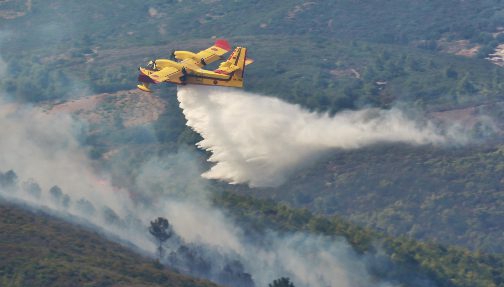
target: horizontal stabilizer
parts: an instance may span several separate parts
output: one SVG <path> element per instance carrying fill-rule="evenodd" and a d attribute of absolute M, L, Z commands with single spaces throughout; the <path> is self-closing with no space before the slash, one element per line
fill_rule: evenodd
<path fill-rule="evenodd" d="M 242 70 L 243 71 L 245 66 L 250 64 L 253 63 L 253 59 L 247 59 L 246 56 L 246 48 L 237 47 L 230 56 L 227 61 L 223 62 L 219 65 L 218 69 L 214 70 L 215 73 L 228 75 L 238 70 Z"/>

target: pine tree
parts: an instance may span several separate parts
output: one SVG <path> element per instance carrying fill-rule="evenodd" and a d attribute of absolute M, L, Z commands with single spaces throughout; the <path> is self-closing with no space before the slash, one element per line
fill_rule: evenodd
<path fill-rule="evenodd" d="M 285 277 L 281 277 L 281 278 L 274 280 L 273 283 L 272 283 L 267 286 L 272 287 L 295 287 L 293 283 L 289 281 L 291 280 L 290 279 Z"/>
<path fill-rule="evenodd" d="M 155 220 L 151 221 L 151 225 L 149 229 L 149 232 L 155 237 L 158 242 L 159 261 L 161 259 L 163 252 L 162 244 L 166 241 L 171 237 L 173 232 L 172 233 L 171 227 L 167 219 L 160 217 Z"/>

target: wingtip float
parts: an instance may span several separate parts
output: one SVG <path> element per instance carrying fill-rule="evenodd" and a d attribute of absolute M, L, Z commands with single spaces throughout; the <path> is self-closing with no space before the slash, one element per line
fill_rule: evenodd
<path fill-rule="evenodd" d="M 158 59 L 149 62 L 146 67 L 140 67 L 139 72 L 137 89 L 147 92 L 152 92 L 149 85 L 163 82 L 172 83 L 180 85 L 193 84 L 215 86 L 236 87 L 243 88 L 244 75 L 245 67 L 254 61 L 251 59 L 247 59 L 247 48 L 243 47 L 236 47 L 227 60 L 220 63 L 217 69 L 212 71 L 204 69 L 202 67 L 219 60 L 223 60 L 222 56 L 233 49 L 225 39 L 218 39 L 214 45 L 202 51 L 195 53 L 188 51 L 174 51 L 172 54 L 172 59 Z"/>

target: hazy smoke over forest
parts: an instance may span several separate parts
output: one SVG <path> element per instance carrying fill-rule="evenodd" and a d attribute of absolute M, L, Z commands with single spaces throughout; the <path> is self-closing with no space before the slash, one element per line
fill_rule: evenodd
<path fill-rule="evenodd" d="M 198 143 L 199 147 L 212 153 L 209 161 L 216 164 L 202 175 L 207 178 L 223 180 L 233 183 L 248 183 L 252 186 L 272 186 L 281 184 L 292 171 L 304 166 L 326 152 L 335 149 L 356 149 L 364 146 L 382 142 L 396 142 L 416 144 L 442 143 L 446 139 L 437 132 L 433 125 L 427 122 L 420 125 L 406 116 L 398 109 L 387 110 L 369 109 L 340 112 L 333 116 L 309 112 L 297 105 L 292 105 L 275 98 L 261 96 L 233 89 L 209 87 L 179 87 L 178 98 L 189 125 L 204 138 Z"/>
<path fill-rule="evenodd" d="M 160 216 L 168 218 L 175 234 L 166 244 L 166 252 L 162 262 L 185 273 L 210 279 L 228 286 L 265 286 L 273 280 L 282 276 L 289 276 L 298 286 L 329 286 L 338 281 L 339 286 L 393 286 L 388 283 L 380 283 L 368 273 L 366 261 L 356 254 L 348 243 L 342 238 L 334 239 L 300 233 L 282 235 L 270 230 L 261 236 L 261 240 L 249 238 L 246 232 L 232 221 L 225 211 L 215 207 L 211 201 L 206 181 L 200 177 L 202 171 L 198 164 L 194 151 L 190 149 L 160 158 L 147 159 L 134 173 L 135 189 L 142 192 L 141 199 L 132 200 L 132 191 L 112 186 L 106 174 L 98 169 L 88 157 L 80 139 L 85 137 L 87 125 L 76 121 L 66 114 L 49 114 L 38 108 L 3 102 L 0 105 L 0 125 L 3 135 L 0 139 L 0 198 L 38 209 L 43 209 L 67 220 L 76 221 L 90 227 L 95 226 L 114 240 L 131 242 L 143 253 L 155 256 L 155 243 L 147 230 L 150 221 Z"/>
<path fill-rule="evenodd" d="M 83 144 L 88 136 L 87 123 L 64 113 L 48 113 L 39 107 L 9 102 L 6 93 L 0 92 L 0 201 L 12 202 L 32 209 L 43 210 L 64 219 L 90 227 L 116 241 L 132 243 L 137 251 L 152 257 L 156 257 L 156 243 L 148 231 L 149 223 L 157 217 L 166 217 L 175 233 L 165 244 L 166 252 L 161 262 L 184 273 L 209 279 L 225 286 L 262 287 L 280 277 L 290 277 L 297 287 L 389 287 L 398 285 L 373 277 L 371 270 L 379 259 L 366 257 L 356 253 L 344 238 L 332 238 L 300 232 L 287 234 L 269 230 L 261 234 L 249 234 L 247 227 L 234 222 L 229 212 L 214 205 L 208 179 L 215 179 L 233 183 L 243 183 L 258 187 L 280 185 L 294 172 L 312 163 L 333 149 L 356 149 L 378 143 L 441 144 L 458 135 L 449 134 L 455 130 L 439 129 L 428 121 L 411 118 L 399 109 L 386 110 L 372 109 L 340 112 L 333 116 L 321 113 L 315 113 L 277 99 L 228 88 L 184 86 L 179 88 L 177 96 L 188 125 L 204 138 L 197 146 L 212 153 L 209 159 L 214 165 L 207 171 L 200 165 L 198 152 L 191 147 L 182 147 L 177 153 L 144 159 L 128 176 L 132 176 L 132 186 L 113 186 L 111 176 L 100 164 L 89 157 L 89 146 Z M 38 31 L 40 38 L 56 42 L 63 41 L 77 29 L 78 21 L 41 25 L 30 25 L 29 30 Z M 71 76 L 67 83 L 68 97 L 85 95 L 89 90 L 80 79 L 75 82 Z M 7 74 L 7 65 L 0 55 L 0 78 Z M 426 279 L 423 284 L 412 283 L 408 286 L 436 286 Z M 0 42 L 6 34 L 0 30 Z M 382 264 L 381 269 L 388 269 L 388 264 Z M 145 129 L 155 128 L 146 124 Z"/>

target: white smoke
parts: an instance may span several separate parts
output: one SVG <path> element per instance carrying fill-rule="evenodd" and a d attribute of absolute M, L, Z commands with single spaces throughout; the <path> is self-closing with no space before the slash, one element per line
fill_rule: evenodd
<path fill-rule="evenodd" d="M 6 74 L 7 70 L 7 65 L 5 61 L 4 61 L 2 57 L 0 57 L 0 78 L 4 78 Z"/>
<path fill-rule="evenodd" d="M 133 206 L 127 191 L 113 187 L 106 175 L 96 173 L 90 160 L 87 156 L 86 152 L 80 145 L 77 137 L 85 126 L 74 120 L 67 114 L 47 114 L 40 109 L 31 107 L 5 103 L 0 98 L 0 130 L 2 134 L 0 138 L 0 173 L 11 169 L 17 174 L 19 186 L 22 187 L 34 182 L 41 188 L 40 196 L 34 196 L 22 188 L 18 191 L 4 194 L 7 198 L 21 201 L 33 205 L 59 211 L 83 218 L 88 221 L 99 226 L 107 225 L 107 218 L 101 213 L 108 208 L 121 217 L 126 217 Z M 72 201 L 68 206 L 63 206 L 51 196 L 48 190 L 54 186 L 58 186 L 65 194 L 69 195 Z M 139 246 L 145 246 L 145 251 L 150 250 L 151 241 L 144 236 L 135 236 L 127 239 Z M 76 202 L 82 198 L 93 205 L 97 210 L 96 214 L 89 214 L 81 209 Z M 125 231 L 110 225 L 107 229 L 116 235 L 121 236 Z"/>
<path fill-rule="evenodd" d="M 387 110 L 369 109 L 340 112 L 334 116 L 309 112 L 296 105 L 289 104 L 275 98 L 261 96 L 233 89 L 213 87 L 179 87 L 178 98 L 189 126 L 202 136 L 203 140 L 197 144 L 200 148 L 210 151 L 212 155 L 209 160 L 216 164 L 202 175 L 206 178 L 223 180 L 232 183 L 248 183 L 252 186 L 273 186 L 281 184 L 292 171 L 332 149 L 354 149 L 381 142 L 397 142 L 415 144 L 443 143 L 446 139 L 436 131 L 432 124 L 426 123 L 420 126 L 397 109 Z"/>
<path fill-rule="evenodd" d="M 3 79 L 5 76 L 7 72 L 7 64 L 4 60 L 1 54 L 0 55 L 0 79 Z M 1 30 L 0 31 L 0 46 L 4 40 L 8 35 L 9 34 Z"/>
<path fill-rule="evenodd" d="M 312 286 L 317 287 L 334 286 L 335 282 L 342 287 L 395 286 L 386 282 L 380 282 L 368 274 L 366 264 L 343 238 L 334 239 L 327 237 L 298 233 L 287 235 L 280 235 L 272 231 L 264 235 L 259 242 L 248 239 L 241 227 L 237 226 L 224 211 L 219 209 L 212 204 L 205 182 L 200 176 L 201 169 L 195 160 L 194 153 L 189 150 L 183 150 L 160 159 L 153 159 L 144 164 L 136 178 L 136 182 L 144 195 L 154 199 L 150 208 L 167 217 L 177 233 L 185 242 L 201 244 L 224 255 L 227 261 L 236 261 L 241 262 L 246 272 L 250 273 L 256 286 L 266 286 L 275 279 L 287 275 L 299 286 Z M 212 253 L 209 257 L 213 266 L 226 266 L 226 261 Z"/>
<path fill-rule="evenodd" d="M 209 198 L 205 180 L 199 176 L 201 171 L 191 150 L 184 151 L 161 158 L 156 158 L 145 162 L 134 175 L 136 184 L 144 200 L 133 200 L 127 190 L 113 187 L 105 174 L 97 172 L 78 140 L 78 136 L 86 127 L 65 114 L 48 114 L 37 108 L 27 107 L 12 104 L 0 103 L 0 129 L 2 133 L 0 140 L 0 171 L 14 170 L 18 177 L 18 190 L 0 189 L 0 196 L 10 201 L 21 202 L 33 207 L 52 211 L 63 219 L 78 218 L 97 226 L 115 239 L 132 243 L 140 250 L 155 257 L 155 245 L 147 230 L 148 222 L 160 216 L 168 218 L 175 232 L 185 244 L 196 244 L 202 251 L 202 258 L 208 259 L 213 267 L 240 263 L 246 272 L 250 274 L 255 286 L 266 286 L 275 279 L 288 275 L 297 286 L 329 286 L 337 282 L 341 287 L 368 286 L 392 286 L 386 283 L 379 283 L 367 273 L 365 264 L 346 241 L 304 234 L 281 235 L 271 232 L 258 242 L 248 239 L 241 227 L 236 225 L 225 212 L 214 206 Z M 47 189 L 57 184 L 72 201 L 66 206 L 54 201 Z M 93 213 L 85 212 L 77 206 L 80 199 L 88 201 L 97 210 Z M 42 192 L 35 196 L 24 188 L 30 182 L 39 183 Z M 117 216 L 112 222 L 104 216 L 103 209 Z M 206 274 L 209 279 L 218 280 L 218 275 Z M 176 252 L 176 243 L 168 252 Z"/>

